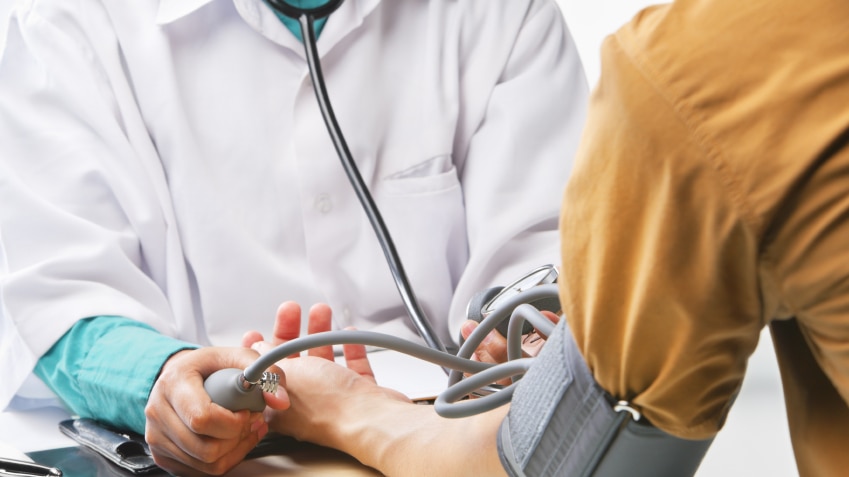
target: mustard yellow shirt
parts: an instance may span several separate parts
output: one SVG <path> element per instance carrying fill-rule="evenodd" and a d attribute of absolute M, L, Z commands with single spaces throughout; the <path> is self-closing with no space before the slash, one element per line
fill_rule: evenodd
<path fill-rule="evenodd" d="M 630 400 L 658 427 L 681 438 L 706 438 L 720 430 L 764 325 L 771 328 L 785 391 L 791 436 L 801 475 L 844 475 L 849 464 L 849 216 L 849 2 L 842 0 L 682 0 L 670 5 L 648 8 L 604 42 L 600 83 L 595 91 L 577 164 L 565 194 L 562 216 L 562 303 L 578 344 L 600 384 L 617 397 Z"/>

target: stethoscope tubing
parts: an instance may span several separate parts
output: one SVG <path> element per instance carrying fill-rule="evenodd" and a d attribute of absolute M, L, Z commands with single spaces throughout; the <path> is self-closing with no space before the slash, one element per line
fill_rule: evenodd
<path fill-rule="evenodd" d="M 318 52 L 315 32 L 313 24 L 314 20 L 328 15 L 342 4 L 342 0 L 332 0 L 322 7 L 311 9 L 304 9 L 287 4 L 284 0 L 268 0 L 270 6 L 285 15 L 298 20 L 302 34 L 305 53 L 316 98 L 330 136 L 348 178 L 377 237 L 402 300 L 415 328 L 428 347 L 445 353 L 446 348 L 430 324 L 413 290 L 389 231 L 358 169 L 336 118 L 327 92 Z"/>
<path fill-rule="evenodd" d="M 415 326 L 427 347 L 382 333 L 353 330 L 330 331 L 301 337 L 279 345 L 262 355 L 243 371 L 235 370 L 239 377 L 234 383 L 237 394 L 248 394 L 246 383 L 252 392 L 263 379 L 263 375 L 270 366 L 287 357 L 316 347 L 343 344 L 371 345 L 394 350 L 441 365 L 448 375 L 448 388 L 438 396 L 435 404 L 436 412 L 445 417 L 461 417 L 485 411 L 509 402 L 516 387 L 516 381 L 531 365 L 535 358 L 521 358 L 522 323 L 530 321 L 540 334 L 547 337 L 555 326 L 528 302 L 534 302 L 540 298 L 557 296 L 558 290 L 555 284 L 540 285 L 521 291 L 515 296 L 509 298 L 482 321 L 463 344 L 456 355 L 449 353 L 432 329 L 416 298 L 387 228 L 358 170 L 333 112 L 323 79 L 313 24 L 314 18 L 328 15 L 341 4 L 343 0 L 332 0 L 326 5 L 317 9 L 299 9 L 286 4 L 284 0 L 267 0 L 271 6 L 284 15 L 298 19 L 304 41 L 305 52 L 316 97 L 334 146 L 350 181 L 377 236 L 402 299 Z M 488 333 L 509 316 L 508 353 L 511 360 L 502 364 L 484 363 L 470 358 Z M 473 400 L 458 402 L 462 397 L 484 388 L 490 383 L 506 377 L 513 377 L 514 382 L 505 388 Z M 216 380 L 214 385 L 207 389 L 211 396 L 229 387 Z M 232 402 L 234 406 L 243 406 L 243 396 L 239 395 Z M 248 404 L 263 408 L 262 398 Z M 474 375 L 462 382 L 463 372 Z M 318 10 L 327 12 L 319 15 Z"/>
<path fill-rule="evenodd" d="M 302 352 L 319 347 L 343 344 L 359 344 L 393 350 L 448 368 L 457 369 L 461 372 L 475 374 L 495 366 L 493 363 L 486 363 L 456 356 L 450 353 L 440 351 L 400 338 L 383 333 L 361 330 L 335 330 L 317 333 L 300 337 L 279 345 L 263 354 L 244 370 L 243 375 L 246 380 L 251 383 L 257 383 L 267 369 L 279 361 Z"/>
<path fill-rule="evenodd" d="M 439 415 L 449 418 L 457 418 L 480 413 L 500 406 L 510 401 L 518 383 L 516 382 L 530 367 L 536 358 L 516 358 L 503 363 L 486 363 L 470 359 L 472 353 L 489 333 L 504 319 L 510 319 L 510 327 L 517 331 L 508 334 L 508 348 L 521 342 L 521 328 L 524 321 L 531 321 L 542 335 L 549 336 L 556 326 L 528 303 L 546 297 L 557 296 L 558 288 L 556 284 L 546 284 L 527 289 L 510 298 L 480 323 L 463 345 L 457 355 L 440 351 L 387 334 L 367 331 L 351 330 L 327 331 L 297 338 L 279 345 L 262 355 L 241 373 L 246 382 L 253 384 L 260 383 L 265 371 L 272 365 L 288 357 L 316 347 L 343 344 L 360 344 L 395 350 L 439 365 L 446 369 L 451 369 L 447 388 L 436 397 L 435 410 Z M 510 376 L 514 382 L 505 388 L 489 389 L 489 384 Z M 466 401 L 461 398 L 473 393 L 478 394 L 478 398 Z M 471 375 L 462 380 L 464 372 Z"/>

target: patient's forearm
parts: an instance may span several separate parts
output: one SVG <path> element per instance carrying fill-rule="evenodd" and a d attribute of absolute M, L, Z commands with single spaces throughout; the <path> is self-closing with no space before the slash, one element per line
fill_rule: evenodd
<path fill-rule="evenodd" d="M 497 451 L 497 435 L 500 424 L 507 412 L 506 406 L 481 415 L 462 419 L 449 419 L 438 416 L 432 406 L 414 404 L 399 392 L 377 386 L 372 378 L 342 367 L 329 360 L 307 356 L 278 362 L 285 373 L 285 385 L 291 404 L 287 410 L 269 413 L 270 426 L 273 431 L 346 452 L 362 462 L 390 476 L 432 476 L 505 475 Z"/>
<path fill-rule="evenodd" d="M 498 428 L 507 411 L 506 406 L 484 414 L 462 419 L 449 419 L 438 416 L 431 406 L 416 405 L 400 402 L 386 402 L 370 412 L 360 414 L 361 418 L 353 421 L 346 428 L 345 451 L 367 464 L 390 476 L 466 476 L 470 475 L 493 476 L 506 475 L 501 465 L 497 452 L 496 437 Z"/>

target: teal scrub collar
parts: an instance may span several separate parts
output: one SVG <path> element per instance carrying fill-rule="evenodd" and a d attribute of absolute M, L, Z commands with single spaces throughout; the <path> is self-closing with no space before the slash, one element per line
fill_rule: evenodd
<path fill-rule="evenodd" d="M 303 43 L 303 38 L 301 34 L 299 22 L 280 13 L 273 9 L 276 15 L 293 35 Z M 290 5 L 301 8 L 316 8 L 328 3 L 329 0 L 284 0 Z M 314 26 L 316 37 L 317 39 L 319 37 L 327 18 L 322 18 L 314 22 Z"/>

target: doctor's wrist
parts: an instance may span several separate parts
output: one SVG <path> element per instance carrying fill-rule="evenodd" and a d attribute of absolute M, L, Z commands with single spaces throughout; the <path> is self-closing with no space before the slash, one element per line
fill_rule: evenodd
<path fill-rule="evenodd" d="M 185 347 L 176 350 L 167 356 L 163 362 L 153 380 L 152 385 L 156 383 L 162 375 L 166 368 L 169 364 L 173 365 L 174 362 L 179 360 L 180 358 L 189 353 L 198 349 L 194 347 Z"/>

